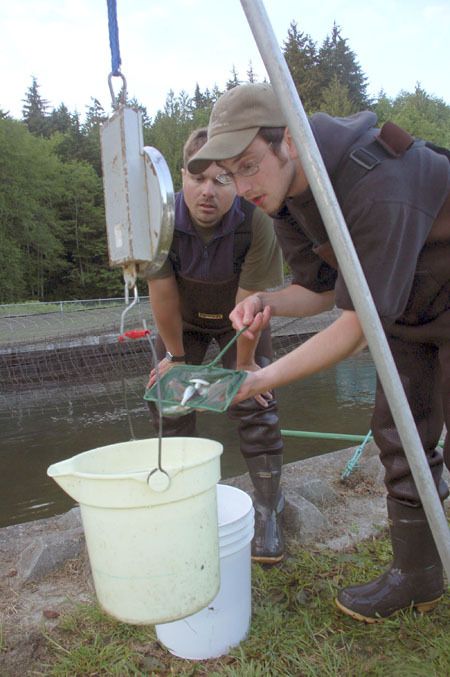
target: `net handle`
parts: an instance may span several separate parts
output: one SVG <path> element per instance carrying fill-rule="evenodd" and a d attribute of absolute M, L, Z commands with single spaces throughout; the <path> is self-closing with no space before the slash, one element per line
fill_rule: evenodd
<path fill-rule="evenodd" d="M 248 326 L 243 326 L 245 327 L 240 330 L 236 334 L 225 346 L 211 362 L 206 365 L 205 364 L 206 368 L 212 367 L 216 365 L 221 358 L 230 348 L 240 336 L 242 333 L 248 329 Z"/>

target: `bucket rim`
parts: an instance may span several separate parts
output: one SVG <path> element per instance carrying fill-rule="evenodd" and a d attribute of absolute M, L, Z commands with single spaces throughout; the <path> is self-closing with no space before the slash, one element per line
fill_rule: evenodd
<path fill-rule="evenodd" d="M 149 464 L 149 468 L 132 469 L 119 472 L 108 473 L 92 472 L 84 470 L 76 469 L 73 466 L 77 459 L 91 456 L 103 450 L 111 449 L 127 445 L 141 444 L 151 441 L 158 441 L 157 437 L 134 440 L 130 440 L 101 446 L 86 450 L 66 459 L 63 459 L 52 464 L 47 469 L 47 475 L 52 478 L 70 476 L 84 479 L 109 481 L 128 480 L 146 480 L 148 476 L 157 465 Z M 193 462 L 188 464 L 178 465 L 173 465 L 163 460 L 162 466 L 172 479 L 178 474 L 183 471 L 197 468 L 202 465 L 210 463 L 215 457 L 220 456 L 223 452 L 223 445 L 218 441 L 202 437 L 185 437 L 180 436 L 172 437 L 162 438 L 162 444 L 166 440 L 199 440 L 210 443 L 215 445 L 214 453 L 210 452 L 207 458 L 200 458 Z M 66 470 L 63 466 L 67 466 Z"/>
<path fill-rule="evenodd" d="M 219 504 L 219 492 L 224 494 L 229 493 L 240 494 L 245 501 L 248 505 L 248 509 L 237 517 L 231 517 L 225 520 L 219 520 L 219 532 L 221 527 L 228 527 L 237 522 L 239 522 L 248 516 L 250 512 L 254 510 L 253 506 L 253 502 L 249 494 L 243 490 L 239 488 L 232 485 L 227 484 L 219 482 L 217 485 L 217 494 L 218 506 Z"/>

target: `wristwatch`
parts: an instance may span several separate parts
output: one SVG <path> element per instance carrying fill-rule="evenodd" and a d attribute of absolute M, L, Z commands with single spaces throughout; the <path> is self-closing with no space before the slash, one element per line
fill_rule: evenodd
<path fill-rule="evenodd" d="M 177 362 L 185 362 L 186 355 L 180 355 L 178 356 L 174 355 L 169 351 L 167 351 L 165 357 L 167 361 L 176 363 Z"/>

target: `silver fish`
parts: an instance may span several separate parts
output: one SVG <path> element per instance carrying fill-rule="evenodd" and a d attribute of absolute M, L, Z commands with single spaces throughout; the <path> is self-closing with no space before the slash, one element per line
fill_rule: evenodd
<path fill-rule="evenodd" d="M 206 394 L 211 383 L 199 378 L 194 378 L 189 381 L 192 385 L 187 386 L 183 394 L 181 402 L 181 406 L 185 405 L 196 393 L 202 396 Z"/>

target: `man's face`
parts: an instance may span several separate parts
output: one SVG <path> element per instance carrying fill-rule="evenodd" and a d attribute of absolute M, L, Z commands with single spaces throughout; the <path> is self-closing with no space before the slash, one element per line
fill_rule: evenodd
<path fill-rule="evenodd" d="M 193 175 L 183 168 L 182 173 L 184 198 L 192 218 L 198 225 L 205 227 L 214 227 L 230 209 L 236 196 L 236 190 L 234 184 L 224 185 L 220 184 L 215 178 L 220 171 L 219 167 L 213 162 L 202 174 Z"/>
<path fill-rule="evenodd" d="M 277 212 L 286 198 L 303 192 L 308 187 L 305 176 L 297 159 L 297 154 L 290 137 L 286 134 L 276 155 L 269 144 L 258 135 L 242 154 L 229 160 L 219 161 L 220 173 L 229 172 L 233 179 L 237 194 L 254 204 L 268 214 L 273 214 Z M 252 172 L 250 176 L 245 175 L 250 167 Z"/>

